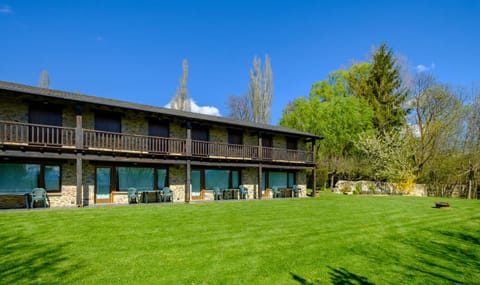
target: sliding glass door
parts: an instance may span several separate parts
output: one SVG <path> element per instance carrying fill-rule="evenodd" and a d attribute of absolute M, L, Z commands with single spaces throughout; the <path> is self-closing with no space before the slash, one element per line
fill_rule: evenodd
<path fill-rule="evenodd" d="M 112 203 L 112 195 L 111 191 L 112 191 L 111 183 L 112 167 L 97 167 L 96 170 L 95 199 L 95 203 Z"/>

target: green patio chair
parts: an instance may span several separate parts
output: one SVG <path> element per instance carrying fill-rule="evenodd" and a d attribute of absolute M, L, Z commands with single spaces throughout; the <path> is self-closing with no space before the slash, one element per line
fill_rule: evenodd
<path fill-rule="evenodd" d="M 222 197 L 222 193 L 219 187 L 213 187 L 214 196 L 214 200 L 220 200 Z"/>
<path fill-rule="evenodd" d="M 136 188 L 132 187 L 131 187 L 129 188 L 128 189 L 128 204 L 134 203 L 133 202 L 134 200 L 137 205 L 140 201 L 138 192 Z"/>
<path fill-rule="evenodd" d="M 280 188 L 277 186 L 272 186 L 273 198 L 281 197 L 280 196 Z"/>
<path fill-rule="evenodd" d="M 166 202 L 167 202 L 168 198 L 169 199 L 171 200 L 169 201 L 173 203 L 174 199 L 173 197 L 173 193 L 169 187 L 164 187 L 163 190 L 163 201 Z"/>
<path fill-rule="evenodd" d="M 45 209 L 47 206 L 47 193 L 45 189 L 43 188 L 34 188 L 31 193 L 31 203 L 30 207 L 33 209 L 36 201 L 40 201 L 43 202 L 43 205 Z"/>
<path fill-rule="evenodd" d="M 301 188 L 297 185 L 293 185 L 293 189 L 295 196 L 296 197 L 300 197 L 301 192 L 302 192 Z"/>
<path fill-rule="evenodd" d="M 240 185 L 239 187 L 240 191 L 240 195 L 241 199 L 247 199 L 248 195 L 249 195 L 248 188 L 243 185 Z"/>

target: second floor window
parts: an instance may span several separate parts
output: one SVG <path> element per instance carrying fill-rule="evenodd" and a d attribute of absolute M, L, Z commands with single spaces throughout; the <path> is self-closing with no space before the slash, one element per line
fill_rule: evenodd
<path fill-rule="evenodd" d="M 111 112 L 95 112 L 95 130 L 103 131 L 120 133 L 121 131 L 121 118 L 119 114 Z"/>
<path fill-rule="evenodd" d="M 243 143 L 243 135 L 241 131 L 235 130 L 229 130 L 228 133 L 228 142 L 229 144 L 242 145 Z"/>
<path fill-rule="evenodd" d="M 287 149 L 292 150 L 297 150 L 297 139 L 293 138 L 287 138 L 286 145 Z"/>
<path fill-rule="evenodd" d="M 191 132 L 192 140 L 203 141 L 209 141 L 209 133 L 208 128 L 202 127 L 193 127 Z"/>
<path fill-rule="evenodd" d="M 62 126 L 62 110 L 60 107 L 47 104 L 49 105 L 29 105 L 29 123 L 36 124 L 45 125 L 58 126 Z"/>
<path fill-rule="evenodd" d="M 148 135 L 150 136 L 165 137 L 169 137 L 169 126 L 168 122 L 161 121 L 155 120 L 150 120 L 149 122 L 149 126 Z"/>

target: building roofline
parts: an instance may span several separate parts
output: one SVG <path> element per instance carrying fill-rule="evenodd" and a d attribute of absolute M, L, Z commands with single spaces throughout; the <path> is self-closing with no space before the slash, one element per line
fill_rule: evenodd
<path fill-rule="evenodd" d="M 120 108 L 136 110 L 169 116 L 180 117 L 186 120 L 191 119 L 214 123 L 254 129 L 261 131 L 266 131 L 277 132 L 289 135 L 303 136 L 312 139 L 323 139 L 323 137 L 283 127 L 271 125 L 255 123 L 228 118 L 184 111 L 177 110 L 161 107 L 134 103 L 113 99 L 104 98 L 95 96 L 81 94 L 77 92 L 69 92 L 58 90 L 41 88 L 33 86 L 3 81 L 0 81 L 0 90 L 4 90 L 52 98 L 72 101 L 80 103 L 88 103 Z"/>

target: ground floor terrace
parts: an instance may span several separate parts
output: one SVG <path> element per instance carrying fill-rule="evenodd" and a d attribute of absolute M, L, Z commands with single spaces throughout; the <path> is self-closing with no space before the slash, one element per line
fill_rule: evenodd
<path fill-rule="evenodd" d="M 78 207 L 105 204 L 153 203 L 167 202 L 182 203 L 193 201 L 208 201 L 232 199 L 251 199 L 297 197 L 306 197 L 306 169 L 302 168 L 273 165 L 249 165 L 245 164 L 179 161 L 149 161 L 129 162 L 113 157 L 108 160 L 47 159 L 23 158 L 11 158 L 0 160 L 0 209 L 17 208 L 26 208 L 31 206 L 33 188 L 44 188 L 47 194 L 47 207 Z M 41 202 L 34 202 L 34 207 L 44 207 Z M 135 197 L 130 195 L 131 189 L 135 190 Z M 165 190 L 170 190 L 172 195 L 166 195 Z"/>

